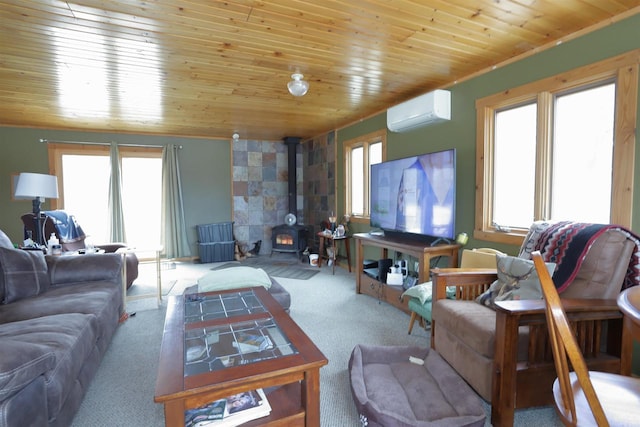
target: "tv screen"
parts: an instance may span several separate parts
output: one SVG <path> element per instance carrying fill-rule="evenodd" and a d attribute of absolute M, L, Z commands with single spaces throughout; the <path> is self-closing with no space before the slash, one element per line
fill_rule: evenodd
<path fill-rule="evenodd" d="M 455 225 L 456 153 L 454 149 L 453 149 L 393 160 L 371 165 L 370 224 L 372 228 L 379 228 L 390 234 L 396 232 L 424 238 L 427 240 L 454 239 Z"/>

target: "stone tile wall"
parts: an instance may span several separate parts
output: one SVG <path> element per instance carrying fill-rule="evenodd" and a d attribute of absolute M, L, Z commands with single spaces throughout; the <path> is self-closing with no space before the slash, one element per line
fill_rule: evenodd
<path fill-rule="evenodd" d="M 322 136 L 303 142 L 303 164 L 304 176 L 303 197 L 304 215 L 306 224 L 313 227 L 314 244 L 309 246 L 317 249 L 317 240 L 314 232 L 321 231 L 321 221 L 327 221 L 331 210 L 336 210 L 335 187 L 336 156 L 335 149 L 335 133 L 331 132 Z"/>
<path fill-rule="evenodd" d="M 283 224 L 285 215 L 289 212 L 288 202 L 287 155 L 287 147 L 284 142 L 264 141 L 238 140 L 233 142 L 233 210 L 234 232 L 236 240 L 248 249 L 252 249 L 257 241 L 262 240 L 260 254 L 271 254 L 271 230 L 273 226 Z M 296 157 L 298 205 L 298 222 L 304 224 L 302 188 L 303 186 L 302 148 L 299 144 Z"/>

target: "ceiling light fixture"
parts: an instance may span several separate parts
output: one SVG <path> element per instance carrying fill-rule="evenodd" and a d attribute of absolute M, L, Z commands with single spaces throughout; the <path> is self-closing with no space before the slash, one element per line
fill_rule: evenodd
<path fill-rule="evenodd" d="M 298 97 L 304 96 L 307 92 L 309 88 L 309 82 L 302 80 L 304 76 L 300 73 L 295 73 L 291 75 L 292 80 L 287 84 L 288 89 L 291 95 Z"/>

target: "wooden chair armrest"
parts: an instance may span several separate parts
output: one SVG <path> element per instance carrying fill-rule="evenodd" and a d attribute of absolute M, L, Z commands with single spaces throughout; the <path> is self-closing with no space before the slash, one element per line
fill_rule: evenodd
<path fill-rule="evenodd" d="M 557 375 L 555 370 L 552 351 L 549 343 L 544 300 L 499 301 L 495 303 L 496 319 L 492 395 L 492 423 L 503 425 L 503 420 L 513 420 L 513 408 L 546 405 L 553 401 L 551 395 L 544 399 L 538 390 L 541 384 L 546 389 L 551 390 L 552 384 Z M 609 372 L 620 372 L 621 364 L 620 360 L 622 325 L 622 313 L 618 310 L 616 300 L 596 299 L 562 299 L 562 304 L 584 358 L 593 369 Z M 527 329 L 527 342 L 521 342 L 522 326 Z M 526 360 L 518 360 L 518 355 L 526 350 Z M 518 407 L 516 395 L 521 403 Z M 525 345 L 525 350 L 519 347 Z"/>
<path fill-rule="evenodd" d="M 435 268 L 431 270 L 431 276 L 433 285 L 432 292 L 432 300 L 446 299 L 446 286 L 452 286 L 456 287 L 456 299 L 461 300 L 473 300 L 490 286 L 497 279 L 497 274 L 495 269 L 479 268 Z"/>
<path fill-rule="evenodd" d="M 569 318 L 578 320 L 579 318 L 598 319 L 619 318 L 621 315 L 615 299 L 562 299 L 563 307 Z M 544 300 L 513 300 L 511 301 L 495 301 L 496 311 L 504 313 L 508 316 L 516 316 L 523 317 L 540 315 L 544 316 L 545 308 Z"/>

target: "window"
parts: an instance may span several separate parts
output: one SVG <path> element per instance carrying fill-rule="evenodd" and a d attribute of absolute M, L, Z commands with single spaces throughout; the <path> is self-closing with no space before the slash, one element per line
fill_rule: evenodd
<path fill-rule="evenodd" d="M 476 223 L 474 237 L 485 240 L 519 245 L 533 220 L 571 220 L 600 223 L 614 223 L 630 227 L 632 202 L 635 131 L 636 116 L 636 101 L 638 77 L 638 56 L 636 52 L 503 92 L 477 101 L 478 138 L 476 188 Z"/>
<path fill-rule="evenodd" d="M 345 180 L 346 184 L 345 195 L 346 198 L 345 203 L 346 210 L 354 220 L 369 218 L 369 198 L 370 190 L 369 175 L 370 165 L 382 162 L 386 148 L 386 131 L 380 131 L 344 142 L 345 158 Z"/>
<path fill-rule="evenodd" d="M 49 144 L 49 151 L 54 167 L 54 174 L 60 178 L 60 197 L 54 207 L 63 209 L 75 216 L 91 243 L 109 242 L 109 183 L 111 170 L 108 146 L 95 145 Z M 160 227 L 162 168 L 162 150 L 158 148 L 131 147 L 119 146 L 122 187 L 122 203 L 124 212 L 127 243 L 138 248 L 154 248 L 160 246 Z"/>

